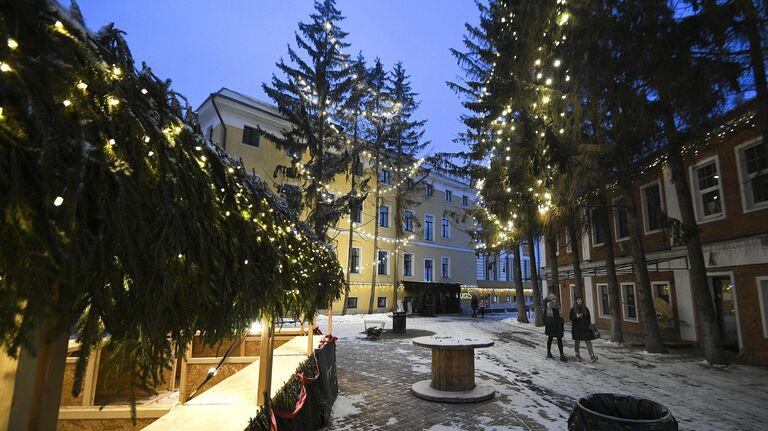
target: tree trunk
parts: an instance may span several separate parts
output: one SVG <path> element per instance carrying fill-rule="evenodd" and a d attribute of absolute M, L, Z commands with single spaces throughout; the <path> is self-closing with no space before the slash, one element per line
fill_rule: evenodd
<path fill-rule="evenodd" d="M 581 268 L 580 265 L 580 243 L 578 239 L 579 227 L 580 223 L 577 223 L 575 218 L 571 218 L 568 222 L 567 227 L 568 240 L 571 246 L 571 260 L 574 272 L 575 290 L 573 293 L 573 298 L 584 295 L 583 281 Z M 577 213 L 577 215 L 573 217 L 579 217 Z M 574 307 L 572 303 L 570 307 Z"/>
<path fill-rule="evenodd" d="M 726 360 L 723 348 L 722 336 L 713 304 L 712 295 L 709 288 L 704 258 L 686 173 L 680 151 L 670 151 L 668 162 L 670 166 L 675 191 L 681 214 L 683 234 L 689 261 L 689 277 L 691 285 L 691 293 L 694 301 L 697 318 L 703 332 L 703 344 L 706 360 L 713 364 L 724 364 Z"/>
<path fill-rule="evenodd" d="M 650 353 L 666 353 L 658 326 L 651 289 L 643 240 L 643 236 L 634 199 L 633 191 L 629 182 L 620 180 L 620 185 L 626 212 L 631 245 L 635 280 L 637 284 L 637 293 L 639 297 L 637 303 L 644 329 L 645 337 L 645 350 Z"/>
<path fill-rule="evenodd" d="M 375 224 L 374 229 L 373 258 L 372 278 L 368 311 L 369 314 L 373 313 L 373 309 L 376 290 L 376 286 L 378 266 L 378 237 L 379 233 L 380 201 L 380 183 L 379 179 L 380 161 L 380 156 L 378 146 L 376 149 L 376 154 L 374 175 L 376 179 L 375 196 L 375 203 L 374 220 Z"/>
<path fill-rule="evenodd" d="M 558 245 L 557 234 L 550 234 L 548 240 L 548 255 L 549 271 L 551 275 L 550 280 L 551 285 L 550 290 L 556 296 L 560 299 L 559 271 L 559 267 L 557 259 Z"/>
<path fill-rule="evenodd" d="M 600 227 L 604 233 L 604 242 L 606 274 L 608 289 L 611 323 L 611 342 L 624 343 L 622 323 L 621 304 L 619 286 L 616 273 L 614 245 L 613 235 L 610 223 L 610 206 L 607 205 L 607 199 L 605 194 L 601 194 L 601 204 L 605 211 L 598 211 L 599 217 L 598 222 Z M 598 292 L 598 300 L 601 300 L 599 290 Z"/>
<path fill-rule="evenodd" d="M 517 320 L 522 323 L 530 323 L 525 309 L 525 297 L 522 272 L 521 245 L 519 242 L 515 244 L 515 251 L 513 256 L 516 291 L 516 299 L 518 315 Z"/>
<path fill-rule="evenodd" d="M 541 303 L 541 289 L 539 283 L 539 274 L 538 274 L 534 243 L 535 237 L 533 229 L 530 229 L 528 235 L 528 241 L 529 259 L 531 274 L 531 281 L 533 293 L 533 299 L 535 311 L 535 326 L 544 326 L 544 322 Z"/>

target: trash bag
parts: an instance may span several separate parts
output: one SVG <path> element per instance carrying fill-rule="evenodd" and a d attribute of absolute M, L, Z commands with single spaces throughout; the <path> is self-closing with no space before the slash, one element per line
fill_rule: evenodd
<path fill-rule="evenodd" d="M 589 431 L 593 430 L 610 431 L 678 431 L 678 425 L 671 413 L 666 407 L 656 402 L 621 394 L 597 393 L 580 398 L 575 405 L 568 420 L 568 431 Z"/>

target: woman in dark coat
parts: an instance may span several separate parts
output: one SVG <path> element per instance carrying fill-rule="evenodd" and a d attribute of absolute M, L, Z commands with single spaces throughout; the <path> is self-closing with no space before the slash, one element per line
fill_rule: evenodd
<path fill-rule="evenodd" d="M 548 301 L 546 306 L 545 321 L 545 333 L 548 337 L 547 346 L 547 358 L 552 358 L 551 349 L 553 338 L 557 338 L 557 343 L 560 354 L 561 361 L 566 362 L 567 360 L 563 351 L 563 347 L 562 338 L 564 334 L 564 320 L 561 314 L 561 309 L 559 299 L 554 295 L 552 294 L 547 297 Z"/>
<path fill-rule="evenodd" d="M 572 323 L 572 337 L 575 342 L 575 355 L 577 359 L 581 360 L 579 349 L 580 345 L 580 341 L 585 341 L 592 362 L 597 361 L 598 357 L 594 353 L 591 341 L 594 337 L 591 325 L 591 318 L 589 309 L 584 304 L 583 298 L 580 296 L 576 298 L 576 304 L 571 308 L 570 315 L 570 320 Z"/>
<path fill-rule="evenodd" d="M 478 299 L 476 295 L 474 293 L 471 298 L 471 306 L 473 313 L 472 312 L 472 316 L 474 319 L 477 315 L 478 303 Z"/>

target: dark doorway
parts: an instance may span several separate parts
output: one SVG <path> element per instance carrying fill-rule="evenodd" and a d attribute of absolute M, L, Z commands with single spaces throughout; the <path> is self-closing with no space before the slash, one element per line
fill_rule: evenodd
<path fill-rule="evenodd" d="M 727 350 L 738 351 L 739 347 L 738 342 L 738 333 L 736 313 L 735 292 L 733 284 L 729 275 L 717 275 L 708 277 L 710 288 L 713 295 L 714 306 L 723 341 L 723 347 Z"/>

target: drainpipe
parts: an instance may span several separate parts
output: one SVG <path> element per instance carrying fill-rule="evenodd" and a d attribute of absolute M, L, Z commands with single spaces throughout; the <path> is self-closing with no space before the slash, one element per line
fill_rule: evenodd
<path fill-rule="evenodd" d="M 226 152 L 227 129 L 219 110 L 216 104 L 215 99 L 216 93 L 211 93 L 210 98 L 215 111 L 220 121 L 221 125 L 223 129 L 223 136 L 222 149 Z"/>

